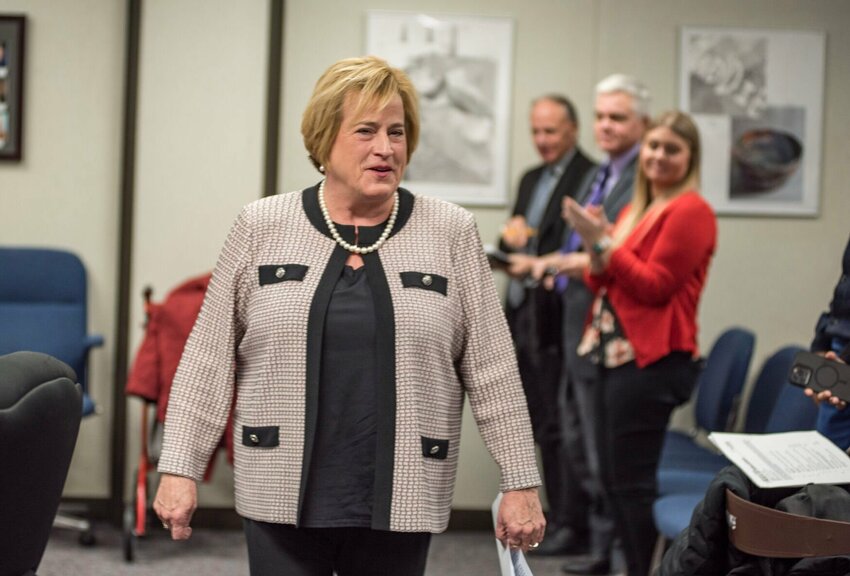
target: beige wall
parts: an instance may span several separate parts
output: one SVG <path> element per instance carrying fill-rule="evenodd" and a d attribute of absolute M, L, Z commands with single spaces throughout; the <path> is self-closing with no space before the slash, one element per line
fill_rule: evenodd
<path fill-rule="evenodd" d="M 89 270 L 89 331 L 105 335 L 106 345 L 91 352 L 91 392 L 103 413 L 84 419 L 68 482 L 69 492 L 76 496 L 102 496 L 109 492 L 108 456 L 110 452 L 112 363 L 115 325 L 121 127 L 121 102 L 125 11 L 123 3 L 100 0 L 81 0 L 69 3 L 46 0 L 0 1 L 0 12 L 27 14 L 23 161 L 19 164 L 0 164 L 0 244 L 60 247 L 76 251 Z"/>
<path fill-rule="evenodd" d="M 135 351 L 143 335 L 143 290 L 146 285 L 154 289 L 154 301 L 161 301 L 169 290 L 189 278 L 212 270 L 227 233 L 241 206 L 260 197 L 262 184 L 268 23 L 267 2 L 234 2 L 226 0 L 147 0 L 143 3 L 140 64 L 135 219 L 131 298 L 131 349 Z M 228 466 L 218 466 L 215 482 L 203 485 L 201 494 L 203 505 L 227 505 L 232 503 L 232 485 Z M 129 422 L 128 471 L 133 469 L 139 449 L 141 401 L 132 398 L 128 405 Z"/>
<path fill-rule="evenodd" d="M 850 178 L 846 153 L 850 120 L 843 108 L 850 85 L 850 71 L 842 59 L 850 50 L 850 4 L 841 0 L 535 0 L 447 1 L 287 0 L 285 15 L 280 189 L 287 192 L 314 182 L 319 177 L 306 160 L 299 134 L 300 116 L 315 79 L 335 59 L 363 53 L 366 9 L 385 9 L 508 17 L 514 21 L 514 54 L 509 166 L 511 197 L 521 172 L 537 160 L 528 136 L 527 113 L 530 100 L 543 92 L 561 91 L 573 97 L 580 110 L 582 146 L 598 158 L 590 130 L 593 83 L 610 72 L 623 71 L 639 76 L 652 88 L 655 112 L 675 106 L 677 95 L 677 49 L 679 26 L 724 26 L 825 31 L 827 39 L 820 216 L 816 218 L 720 217 L 720 242 L 701 310 L 701 338 L 706 345 L 726 326 L 740 323 L 758 333 L 755 364 L 783 343 L 807 343 L 817 314 L 828 302 L 849 230 L 850 197 L 842 187 Z M 143 10 L 132 293 L 131 344 L 134 351 L 141 336 L 141 289 L 152 284 L 159 296 L 182 280 L 210 268 L 238 207 L 260 195 L 261 182 L 268 5 L 262 1 L 146 0 Z M 123 80 L 125 5 L 114 0 L 76 0 L 72 3 L 0 0 L 1 12 L 26 12 L 30 19 L 27 53 L 26 142 L 24 163 L 0 165 L 0 244 L 60 245 L 78 251 L 88 266 L 92 285 L 91 329 L 107 336 L 107 346 L 93 354 L 93 391 L 105 413 L 86 421 L 66 492 L 74 496 L 105 496 L 108 491 L 111 382 L 115 323 L 121 118 Z M 497 490 L 497 472 L 467 417 L 455 503 L 460 508 L 485 508 Z M 509 207 L 475 209 L 485 243 L 495 240 Z M 232 501 L 225 466 L 215 482 L 202 493 L 203 505 L 228 505 Z M 129 468 L 138 453 L 137 402 L 130 402 Z"/>

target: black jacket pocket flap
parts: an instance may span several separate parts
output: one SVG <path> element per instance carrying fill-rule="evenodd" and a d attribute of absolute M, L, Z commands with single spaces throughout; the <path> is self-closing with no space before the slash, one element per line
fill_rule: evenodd
<path fill-rule="evenodd" d="M 304 265 L 296 264 L 275 264 L 271 265 L 263 265 L 259 266 L 259 285 L 273 284 L 288 281 L 302 281 L 306 274 L 308 267 Z"/>
<path fill-rule="evenodd" d="M 251 447 L 277 447 L 279 444 L 279 428 L 275 426 L 253 427 L 243 426 L 242 431 L 242 444 Z"/>
<path fill-rule="evenodd" d="M 448 454 L 449 440 L 443 440 L 428 438 L 423 436 L 421 439 L 423 456 L 427 458 L 432 458 L 441 460 L 446 459 Z"/>
<path fill-rule="evenodd" d="M 447 286 L 448 280 L 446 277 L 435 274 L 431 274 L 427 273 L 410 271 L 400 273 L 402 284 L 405 288 L 418 288 L 426 290 L 439 292 L 445 296 L 447 293 Z"/>

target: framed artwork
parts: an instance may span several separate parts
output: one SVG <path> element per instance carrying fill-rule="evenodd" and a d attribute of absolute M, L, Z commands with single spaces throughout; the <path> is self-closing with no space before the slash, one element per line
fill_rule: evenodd
<path fill-rule="evenodd" d="M 508 136 L 513 45 L 513 23 L 510 19 L 384 11 L 368 11 L 366 28 L 367 53 L 384 58 L 393 66 L 401 68 L 409 75 L 419 94 L 421 129 L 419 143 L 406 172 L 404 184 L 414 192 L 468 205 L 506 205 L 508 197 Z"/>
<path fill-rule="evenodd" d="M 22 152 L 23 126 L 22 120 L 23 114 L 24 61 L 25 41 L 25 16 L 0 15 L 0 161 L 20 161 Z"/>
<path fill-rule="evenodd" d="M 718 214 L 816 216 L 819 210 L 822 116 L 825 57 L 825 37 L 824 33 L 743 29 L 686 28 L 681 32 L 680 107 L 692 114 L 700 130 L 703 152 L 701 172 L 702 191 Z"/>

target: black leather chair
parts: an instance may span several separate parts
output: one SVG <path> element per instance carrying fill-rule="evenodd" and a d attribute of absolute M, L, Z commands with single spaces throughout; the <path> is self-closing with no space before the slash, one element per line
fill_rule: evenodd
<path fill-rule="evenodd" d="M 76 442 L 82 415 L 82 394 L 73 370 L 66 364 L 47 354 L 32 352 L 17 352 L 0 356 L 0 576 L 34 576 L 43 555 L 59 505 Z"/>

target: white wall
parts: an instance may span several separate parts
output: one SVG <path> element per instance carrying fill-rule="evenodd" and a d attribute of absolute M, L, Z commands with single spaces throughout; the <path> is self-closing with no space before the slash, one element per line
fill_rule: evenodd
<path fill-rule="evenodd" d="M 363 53 L 365 13 L 370 8 L 508 17 L 515 22 L 509 171 L 512 189 L 524 169 L 537 161 L 528 136 L 527 115 L 530 100 L 544 92 L 561 91 L 571 96 L 580 109 L 582 146 L 598 157 L 590 129 L 594 81 L 613 71 L 629 72 L 643 78 L 652 90 L 655 112 L 677 105 L 677 33 L 680 26 L 726 26 L 825 31 L 827 42 L 820 218 L 721 217 L 719 246 L 702 306 L 702 342 L 707 345 L 726 325 L 739 324 L 753 328 L 759 337 L 754 365 L 783 343 L 807 343 L 817 314 L 826 306 L 838 274 L 839 258 L 849 232 L 850 197 L 843 189 L 850 176 L 846 155 L 850 118 L 843 108 L 850 86 L 850 71 L 842 60 L 850 50 L 850 3 L 840 0 L 535 0 L 524 1 L 422 0 L 287 0 L 285 13 L 280 191 L 296 190 L 319 179 L 306 158 L 300 135 L 300 116 L 316 78 L 334 60 Z M 211 268 L 231 221 L 241 205 L 259 196 L 261 183 L 268 3 L 191 0 L 146 0 L 143 9 L 131 322 L 131 353 L 141 338 L 141 289 L 152 284 L 158 297 L 187 277 Z M 106 413 L 86 420 L 66 492 L 73 496 L 105 496 L 108 490 L 111 383 L 115 320 L 125 4 L 114 0 L 77 0 L 70 2 L 0 0 L 1 12 L 27 12 L 29 19 L 24 163 L 0 165 L 0 244 L 61 245 L 79 252 L 88 266 L 92 285 L 90 328 L 107 336 L 107 346 L 93 355 L 93 392 Z M 497 488 L 497 472 L 467 417 L 455 503 L 458 508 L 486 508 Z M 493 241 L 509 209 L 475 209 L 484 241 Z M 202 505 L 231 504 L 226 466 L 202 495 Z M 137 402 L 130 403 L 128 469 L 138 453 Z"/>

